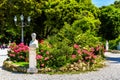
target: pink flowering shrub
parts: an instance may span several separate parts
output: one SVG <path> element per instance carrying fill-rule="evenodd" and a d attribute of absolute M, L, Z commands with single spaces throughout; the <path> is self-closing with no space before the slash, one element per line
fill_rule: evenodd
<path fill-rule="evenodd" d="M 88 64 L 89 63 L 91 65 L 95 63 L 95 58 L 96 60 L 97 56 L 101 56 L 104 57 L 104 47 L 99 45 L 98 46 L 94 48 L 94 47 L 89 48 L 91 49 L 84 49 L 80 48 L 78 44 L 74 44 L 73 48 L 74 50 L 72 56 L 73 59 L 76 59 L 72 61 L 74 62 L 75 61 L 79 61 L 79 60 L 83 61 L 83 62 Z M 77 57 L 76 58 L 76 56 L 77 56 Z"/>
<path fill-rule="evenodd" d="M 68 46 L 66 43 L 62 42 L 58 42 L 54 44 L 51 45 L 48 41 L 41 41 L 43 42 L 39 44 L 39 49 L 37 51 L 37 57 L 36 55 L 37 63 L 37 67 L 39 68 L 43 67 L 47 67 L 58 68 L 63 66 L 67 64 L 67 63 L 74 64 L 72 63 L 81 61 L 85 63 L 86 64 L 90 64 L 92 67 L 92 64 L 94 64 L 97 57 L 101 55 L 103 56 L 104 54 L 104 47 L 99 45 L 100 46 L 93 47 L 86 49 L 81 48 L 80 45 L 76 44 L 75 44 L 72 46 Z"/>
<path fill-rule="evenodd" d="M 104 47 L 99 45 L 95 47 L 91 47 L 87 49 L 81 48 L 80 45 L 76 44 L 72 45 L 73 46 L 68 46 L 66 43 L 62 42 L 61 42 L 54 44 L 51 45 L 48 41 L 45 41 L 41 40 L 43 41 L 39 44 L 39 48 L 37 49 L 37 53 L 36 57 L 37 61 L 37 68 L 51 67 L 52 68 L 58 68 L 66 65 L 67 63 L 72 64 L 75 62 L 79 62 L 81 61 L 85 63 L 86 64 L 90 64 L 91 66 L 96 63 L 97 62 L 95 62 L 98 57 L 99 56 L 105 57 L 104 56 Z M 16 43 L 12 43 L 10 46 L 10 51 L 8 51 L 8 55 L 10 60 L 13 61 L 21 62 L 22 61 L 28 61 L 28 53 L 29 49 L 27 45 L 25 45 L 22 43 L 21 43 L 17 45 Z"/>
<path fill-rule="evenodd" d="M 37 53 L 36 57 L 37 61 L 37 66 L 38 68 L 42 67 L 46 67 L 49 66 L 50 58 L 50 54 L 49 49 L 51 48 L 49 43 L 43 40 L 41 40 L 39 45 L 39 49 L 37 49 Z"/>
<path fill-rule="evenodd" d="M 8 56 L 11 61 L 19 61 L 17 62 L 23 61 L 27 61 L 28 59 L 28 55 L 27 57 L 29 49 L 30 48 L 26 45 L 23 44 L 25 43 L 21 43 L 17 45 L 16 43 L 11 43 L 10 48 L 9 46 L 10 50 L 8 52 Z"/>

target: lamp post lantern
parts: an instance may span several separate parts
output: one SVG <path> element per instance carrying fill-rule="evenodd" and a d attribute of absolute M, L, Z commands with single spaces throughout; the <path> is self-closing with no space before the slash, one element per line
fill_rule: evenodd
<path fill-rule="evenodd" d="M 27 19 L 28 23 L 29 24 L 27 24 L 24 22 L 24 18 L 23 13 L 20 17 L 21 22 L 20 27 L 21 25 L 21 42 L 24 43 L 24 32 L 23 27 L 27 25 L 29 25 L 30 25 L 30 24 L 31 19 L 29 15 Z M 14 19 L 15 25 L 18 26 L 20 24 L 17 24 L 17 17 L 15 15 Z"/>

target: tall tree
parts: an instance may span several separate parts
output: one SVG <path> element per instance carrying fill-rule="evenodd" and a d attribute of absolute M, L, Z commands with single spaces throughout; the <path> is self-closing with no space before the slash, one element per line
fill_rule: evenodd
<path fill-rule="evenodd" d="M 94 6 L 91 4 L 91 0 L 3 0 L 5 1 L 1 1 L 0 6 L 0 10 L 4 10 L 1 12 L 0 11 L 0 16 L 4 17 L 0 21 L 1 21 L 2 29 L 0 33 L 2 34 L 6 33 L 5 36 L 9 35 L 8 36 L 7 38 L 9 38 L 9 36 L 12 36 L 12 40 L 14 40 L 15 39 L 20 41 L 21 31 L 20 33 L 21 29 L 20 26 L 15 26 L 13 19 L 15 15 L 19 18 L 22 13 L 25 17 L 25 20 L 27 16 L 31 16 L 32 21 L 30 26 L 28 27 L 24 27 L 24 36 L 26 39 L 30 38 L 30 34 L 33 32 L 36 32 L 38 38 L 47 38 L 47 36 L 55 34 L 64 26 L 64 22 L 66 22 L 70 24 L 71 25 L 76 20 L 80 20 L 82 17 L 87 15 L 87 11 L 94 15 L 96 20 L 98 17 L 99 10 Z M 18 19 L 18 22 L 20 22 L 20 19 Z M 84 13 L 84 15 L 80 15 Z M 3 30 L 5 31 L 2 31 Z"/>
<path fill-rule="evenodd" d="M 118 37 L 120 33 L 120 22 L 119 24 L 120 20 L 120 13 L 119 9 L 114 8 L 116 7 L 110 6 L 106 6 L 108 7 L 103 7 L 101 10 L 101 14 L 100 19 L 101 23 L 101 27 L 99 32 L 101 36 L 105 39 L 109 40 L 114 39 Z"/>

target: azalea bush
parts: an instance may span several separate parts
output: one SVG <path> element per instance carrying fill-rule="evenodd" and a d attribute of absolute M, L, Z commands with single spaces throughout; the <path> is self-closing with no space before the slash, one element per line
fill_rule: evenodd
<path fill-rule="evenodd" d="M 18 61 L 16 62 L 28 61 L 28 56 L 29 48 L 26 44 L 25 46 L 24 43 L 21 43 L 17 45 L 16 43 L 11 43 L 9 48 L 11 49 L 8 51 L 8 56 L 11 61 L 16 61 L 14 62 Z"/>

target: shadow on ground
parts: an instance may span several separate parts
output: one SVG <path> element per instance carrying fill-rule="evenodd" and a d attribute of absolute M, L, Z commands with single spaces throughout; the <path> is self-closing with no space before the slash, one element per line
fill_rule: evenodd
<path fill-rule="evenodd" d="M 107 60 L 111 61 L 111 63 L 119 63 L 120 65 L 120 57 L 107 57 Z"/>

